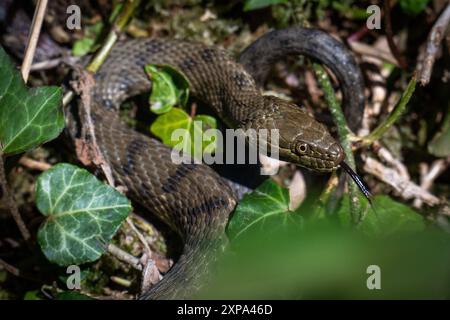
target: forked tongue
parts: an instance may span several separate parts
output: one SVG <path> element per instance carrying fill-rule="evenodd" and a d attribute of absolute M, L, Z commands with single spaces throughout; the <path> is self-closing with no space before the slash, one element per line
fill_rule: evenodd
<path fill-rule="evenodd" d="M 342 161 L 340 165 L 347 173 L 353 180 L 356 183 L 360 190 L 364 195 L 367 199 L 372 207 L 372 195 L 369 190 L 369 189 L 360 176 L 344 161 Z"/>

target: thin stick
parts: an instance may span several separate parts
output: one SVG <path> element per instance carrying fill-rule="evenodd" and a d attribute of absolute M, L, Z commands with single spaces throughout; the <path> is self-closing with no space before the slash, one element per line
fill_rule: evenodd
<path fill-rule="evenodd" d="M 25 82 L 27 82 L 31 66 L 37 45 L 42 25 L 47 5 L 48 0 L 39 0 L 37 4 L 37 8 L 34 14 L 31 26 L 31 31 L 28 38 L 27 45 L 21 69 L 22 76 Z"/>
<path fill-rule="evenodd" d="M 420 186 L 422 189 L 427 191 L 430 190 L 436 178 L 442 173 L 446 170 L 450 163 L 450 158 L 446 160 L 442 159 L 435 160 L 431 165 L 429 169 L 427 164 L 423 164 L 420 166 L 421 176 L 421 181 Z M 413 205 L 419 209 L 422 205 L 422 201 L 419 199 L 415 199 Z"/>
<path fill-rule="evenodd" d="M 15 276 L 19 277 L 21 274 L 19 269 L 9 264 L 0 258 L 0 266 L 8 272 Z"/>
<path fill-rule="evenodd" d="M 4 166 L 3 155 L 0 150 L 0 186 L 3 190 L 3 194 L 8 206 L 15 221 L 25 241 L 28 241 L 31 237 L 30 233 L 26 226 L 26 225 L 21 216 L 18 209 L 17 204 L 10 190 L 6 179 L 6 175 Z"/>
<path fill-rule="evenodd" d="M 107 248 L 109 253 L 121 261 L 125 262 L 131 266 L 135 269 L 139 271 L 142 271 L 143 269 L 139 259 L 128 253 L 124 251 L 118 247 L 112 244 L 109 244 Z"/>
<path fill-rule="evenodd" d="M 127 225 L 128 224 L 132 230 L 137 236 L 140 241 L 143 245 L 147 254 L 148 258 L 151 258 L 152 256 L 152 251 L 148 244 L 146 239 L 136 227 L 133 222 L 130 216 L 126 218 Z"/>
<path fill-rule="evenodd" d="M 363 56 L 366 56 L 375 58 L 382 61 L 386 61 L 387 62 L 395 65 L 398 66 L 398 62 L 395 58 L 390 51 L 379 49 L 377 49 L 370 45 L 366 44 L 362 42 L 354 41 L 350 42 L 349 41 L 349 45 L 352 50 L 353 51 Z"/>
<path fill-rule="evenodd" d="M 430 80 L 432 70 L 437 53 L 438 54 L 441 41 L 443 39 L 450 21 L 450 5 L 449 3 L 435 23 L 430 32 L 428 38 L 425 52 L 425 56 L 422 61 L 418 64 L 417 69 L 418 75 L 418 79 L 422 86 L 426 85 Z"/>
<path fill-rule="evenodd" d="M 35 160 L 30 158 L 26 156 L 22 156 L 19 161 L 19 165 L 20 164 L 25 167 L 32 170 L 45 171 L 51 168 L 52 166 L 51 164 L 44 162 Z"/>
<path fill-rule="evenodd" d="M 392 187 L 399 193 L 401 197 L 407 200 L 410 199 L 419 199 L 427 204 L 431 206 L 437 205 L 441 203 L 439 199 L 435 196 L 426 190 L 425 190 L 410 180 L 406 179 L 399 174 L 395 169 L 387 167 L 380 162 L 371 157 L 367 157 L 366 161 L 365 159 L 364 169 L 367 173 L 371 174 L 388 185 Z"/>

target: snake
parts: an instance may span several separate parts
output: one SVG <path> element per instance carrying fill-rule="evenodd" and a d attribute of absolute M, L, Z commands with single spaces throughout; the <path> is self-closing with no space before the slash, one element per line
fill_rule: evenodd
<path fill-rule="evenodd" d="M 280 159 L 318 172 L 331 172 L 344 164 L 344 153 L 341 146 L 330 133 L 325 125 L 319 122 L 304 109 L 287 100 L 263 93 L 262 88 L 274 62 L 288 55 L 303 54 L 320 61 L 330 68 L 339 80 L 343 95 L 349 126 L 354 129 L 360 124 L 364 101 L 362 76 L 353 56 L 344 45 L 326 33 L 317 29 L 293 27 L 267 33 L 245 49 L 237 62 L 225 49 L 187 41 L 159 38 L 131 39 L 117 42 L 95 77 L 95 84 L 91 91 L 91 115 L 94 126 L 94 133 L 100 152 L 111 169 L 117 184 L 125 187 L 130 198 L 159 219 L 179 235 L 183 243 L 183 250 L 177 261 L 161 280 L 141 295 L 139 299 L 190 299 L 204 286 L 213 263 L 226 244 L 226 225 L 238 201 L 237 194 L 226 180 L 205 164 L 185 163 L 178 164 L 171 160 L 171 148 L 159 141 L 129 127 L 119 116 L 120 105 L 127 99 L 151 90 L 152 83 L 144 71 L 144 66 L 149 64 L 173 67 L 187 78 L 192 96 L 208 106 L 231 128 L 254 129 L 279 129 L 278 149 Z"/>
<path fill-rule="evenodd" d="M 183 243 L 183 250 L 177 261 L 162 279 L 143 293 L 139 299 L 191 299 L 205 284 L 216 260 L 227 244 L 226 229 L 227 223 L 239 199 L 239 189 L 205 164 L 188 162 L 179 164 L 172 161 L 172 149 L 161 142 L 129 127 L 119 116 L 119 110 L 122 103 L 133 96 L 150 92 L 152 84 L 143 67 L 149 64 L 171 66 L 186 77 L 192 96 L 211 108 L 228 127 L 238 129 L 277 129 L 280 137 L 276 146 L 280 159 L 318 172 L 330 172 L 342 167 L 357 183 L 365 194 L 369 194 L 367 188 L 357 174 L 346 164 L 342 147 L 332 136 L 326 126 L 320 123 L 304 109 L 284 99 L 263 93 L 262 89 L 272 69 L 274 63 L 291 55 L 305 55 L 324 64 L 338 79 L 343 96 L 344 112 L 350 129 L 356 131 L 360 125 L 364 109 L 364 84 L 360 69 L 350 51 L 340 42 L 325 32 L 312 28 L 292 27 L 266 33 L 246 48 L 237 61 L 226 51 L 220 48 L 187 41 L 161 38 L 131 39 L 117 42 L 95 77 L 95 84 L 90 92 L 91 116 L 94 126 L 94 134 L 100 153 L 111 169 L 114 178 L 118 185 L 125 187 L 127 195 L 134 202 L 167 225 L 178 234 Z M 38 60 L 58 53 L 60 49 L 45 33 L 38 47 Z M 68 133 L 73 139 L 79 132 L 80 124 L 66 111 Z M 20 11 L 11 24 L 18 30 L 28 30 L 23 26 L 29 24 L 26 15 Z M 15 41 L 11 46 L 5 39 L 5 43 L 12 52 L 23 52 L 23 41 Z M 0 8 L 0 21 L 4 21 L 9 7 L 14 2 L 6 0 Z M 68 6 L 51 5 L 50 9 L 59 10 Z"/>

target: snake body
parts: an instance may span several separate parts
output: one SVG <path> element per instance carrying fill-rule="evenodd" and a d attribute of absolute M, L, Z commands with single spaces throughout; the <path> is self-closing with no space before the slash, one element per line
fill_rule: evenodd
<path fill-rule="evenodd" d="M 301 108 L 279 98 L 263 95 L 250 73 L 254 74 L 259 82 L 263 82 L 269 66 L 275 59 L 287 54 L 305 53 L 326 63 L 338 76 L 347 102 L 359 108 L 361 103 L 361 75 L 352 57 L 340 43 L 321 31 L 311 29 L 293 28 L 269 33 L 245 51 L 241 58 L 244 65 L 235 62 L 224 50 L 190 42 L 162 39 L 135 39 L 117 43 L 96 76 L 96 84 L 92 92 L 92 114 L 97 142 L 104 157 L 112 169 L 114 177 L 120 185 L 125 186 L 130 197 L 155 215 L 179 234 L 185 245 L 179 260 L 163 278 L 140 298 L 152 299 L 190 298 L 202 284 L 210 262 L 223 245 L 225 225 L 236 204 L 236 195 L 227 183 L 205 164 L 174 164 L 171 160 L 171 149 L 156 140 L 132 130 L 120 120 L 117 112 L 121 103 L 128 97 L 151 90 L 151 83 L 143 68 L 146 64 L 169 65 L 183 73 L 188 80 L 193 96 L 211 106 L 228 126 L 243 128 L 275 128 L 280 130 L 280 158 L 320 171 L 330 171 L 335 169 L 343 159 L 342 149 L 323 126 Z M 353 116 L 359 122 L 357 112 Z"/>

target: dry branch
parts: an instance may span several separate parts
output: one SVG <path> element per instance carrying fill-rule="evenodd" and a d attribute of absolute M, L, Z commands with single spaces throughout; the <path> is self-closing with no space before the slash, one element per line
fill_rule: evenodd
<path fill-rule="evenodd" d="M 439 51 L 440 44 L 445 35 L 448 26 L 450 22 L 450 5 L 449 3 L 435 23 L 431 30 L 429 34 L 425 51 L 417 66 L 418 81 L 424 86 L 430 81 L 430 79 L 434 62 Z"/>

